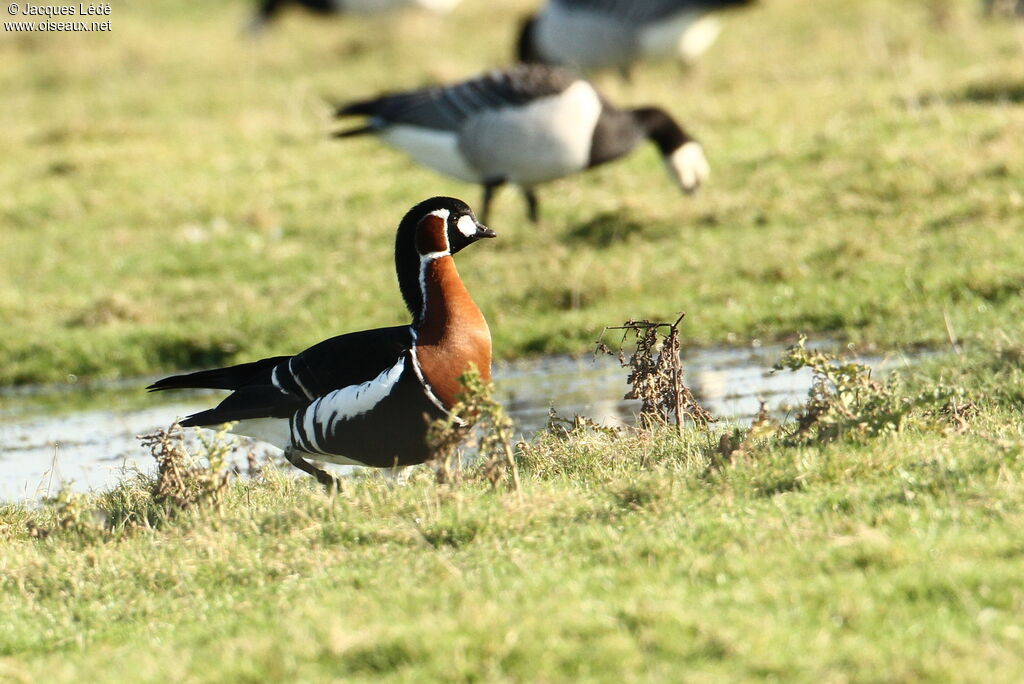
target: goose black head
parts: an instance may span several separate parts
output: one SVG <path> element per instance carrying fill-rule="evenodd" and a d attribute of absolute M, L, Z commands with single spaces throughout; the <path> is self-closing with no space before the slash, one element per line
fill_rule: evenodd
<path fill-rule="evenodd" d="M 645 107 L 630 111 L 636 122 L 650 140 L 659 148 L 670 174 L 684 192 L 693 193 L 707 180 L 710 174 L 710 168 L 701 145 L 693 138 L 664 110 L 654 107 Z"/>
<path fill-rule="evenodd" d="M 454 254 L 480 239 L 496 237 L 496 233 L 478 221 L 470 207 L 459 199 L 448 197 L 433 197 L 418 204 L 408 211 L 402 220 L 397 231 L 395 253 L 396 267 L 400 288 L 408 308 L 417 317 L 422 309 L 422 296 L 419 280 L 423 262 Z"/>

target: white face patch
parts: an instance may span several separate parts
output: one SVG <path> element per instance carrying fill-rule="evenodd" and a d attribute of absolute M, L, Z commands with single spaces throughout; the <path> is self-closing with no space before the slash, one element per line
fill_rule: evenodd
<path fill-rule="evenodd" d="M 692 141 L 686 143 L 672 153 L 666 161 L 671 175 L 685 192 L 692 193 L 696 191 L 702 183 L 706 182 L 710 174 L 710 168 L 702 147 L 699 143 Z"/>
<path fill-rule="evenodd" d="M 468 215 L 463 215 L 457 220 L 456 225 L 457 228 L 462 235 L 468 238 L 473 237 L 476 233 L 477 229 L 475 221 Z"/>

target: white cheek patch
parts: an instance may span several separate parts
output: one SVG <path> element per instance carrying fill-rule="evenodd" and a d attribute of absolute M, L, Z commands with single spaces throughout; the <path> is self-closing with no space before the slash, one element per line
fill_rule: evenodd
<path fill-rule="evenodd" d="M 699 143 L 692 141 L 683 145 L 672 153 L 667 161 L 670 172 L 683 190 L 688 193 L 694 192 L 709 178 L 710 168 L 702 147 Z"/>
<path fill-rule="evenodd" d="M 456 226 L 460 233 L 467 238 L 472 237 L 476 234 L 477 229 L 475 221 L 468 215 L 463 215 L 456 221 Z"/>

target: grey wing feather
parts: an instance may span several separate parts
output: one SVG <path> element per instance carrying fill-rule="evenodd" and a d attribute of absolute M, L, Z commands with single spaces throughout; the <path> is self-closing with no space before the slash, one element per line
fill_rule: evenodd
<path fill-rule="evenodd" d="M 562 92 L 578 78 L 569 71 L 540 65 L 518 65 L 508 69 L 492 71 L 464 82 L 383 96 L 373 100 L 353 103 L 339 109 L 338 116 L 361 114 L 370 116 L 374 126 L 379 128 L 395 124 L 404 124 L 445 131 L 456 131 L 472 116 L 482 111 L 524 104 L 538 98 Z"/>
<path fill-rule="evenodd" d="M 684 11 L 708 12 L 734 5 L 745 4 L 751 0 L 551 0 L 551 4 L 570 10 L 582 10 L 610 16 L 622 22 L 636 25 L 649 23 L 661 20 Z"/>

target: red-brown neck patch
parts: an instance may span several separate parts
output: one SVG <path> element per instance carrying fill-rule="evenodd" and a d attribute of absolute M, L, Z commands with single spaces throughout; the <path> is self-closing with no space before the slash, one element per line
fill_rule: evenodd
<path fill-rule="evenodd" d="M 416 248 L 420 255 L 449 251 L 447 235 L 447 223 L 444 218 L 435 214 L 429 214 L 420 221 L 416 230 Z"/>
<path fill-rule="evenodd" d="M 482 314 L 463 284 L 451 256 L 445 256 L 433 260 L 427 265 L 424 277 L 426 300 L 425 315 L 417 331 L 417 356 L 424 379 L 446 408 L 452 408 L 462 388 L 458 378 L 474 364 L 485 381 L 491 378 L 491 340 L 488 326 Z"/>

